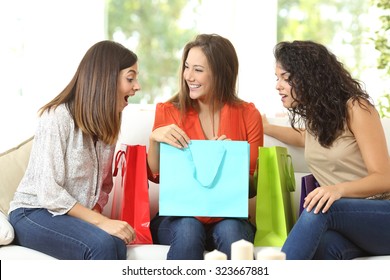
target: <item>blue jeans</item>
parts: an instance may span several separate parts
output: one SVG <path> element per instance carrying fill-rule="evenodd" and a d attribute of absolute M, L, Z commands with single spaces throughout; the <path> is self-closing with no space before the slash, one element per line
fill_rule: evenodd
<path fill-rule="evenodd" d="M 14 228 L 15 232 L 15 239 L 13 243 L 39 251 L 59 259 L 74 260 L 81 260 L 85 259 L 98 260 L 108 259 L 109 260 L 126 259 L 127 252 L 127 248 L 124 242 L 120 239 L 111 235 L 94 225 L 77 218 L 67 215 L 62 215 L 54 216 L 45 209 L 36 209 L 20 208 L 11 212 L 9 216 L 10 222 Z"/>
<path fill-rule="evenodd" d="M 379 200 L 357 199 L 344 198 L 334 202 L 326 214 L 319 213 L 315 214 L 304 210 L 288 236 L 286 241 L 281 250 L 286 253 L 286 258 L 291 260 L 324 259 L 351 259 L 365 256 L 386 255 L 390 254 L 390 200 Z"/>
<path fill-rule="evenodd" d="M 227 254 L 229 260 L 231 255 L 231 244 L 236 241 L 243 239 L 253 243 L 255 230 L 254 226 L 247 220 L 243 219 L 227 218 L 221 221 L 211 224 L 203 224 L 194 217 L 178 217 L 156 216 L 151 222 L 151 231 L 154 243 L 166 245 L 171 245 L 167 255 L 167 260 L 203 260 L 205 250 L 211 251 L 215 249 Z"/>

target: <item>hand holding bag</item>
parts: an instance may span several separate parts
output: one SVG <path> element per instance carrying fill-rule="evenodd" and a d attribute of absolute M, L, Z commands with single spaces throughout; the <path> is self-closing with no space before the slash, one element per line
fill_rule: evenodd
<path fill-rule="evenodd" d="M 275 146 L 271 147 L 259 147 L 257 178 L 256 215 L 256 231 L 254 243 L 255 246 L 282 246 L 289 232 L 296 221 L 296 217 L 292 201 L 291 192 L 295 192 L 295 179 L 291 156 L 289 155 L 286 147 Z"/>
<path fill-rule="evenodd" d="M 146 146 L 138 145 L 127 145 L 123 144 L 120 150 L 116 153 L 114 175 L 116 179 L 114 183 L 114 193 L 111 218 L 118 219 L 128 222 L 134 229 L 136 233 L 136 238 L 132 244 L 153 244 L 150 228 L 150 217 L 149 198 L 147 172 L 146 150 Z"/>

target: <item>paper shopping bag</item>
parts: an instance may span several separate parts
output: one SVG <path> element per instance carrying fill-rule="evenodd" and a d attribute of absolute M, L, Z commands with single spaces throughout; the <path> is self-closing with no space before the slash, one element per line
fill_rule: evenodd
<path fill-rule="evenodd" d="M 301 179 L 301 188 L 300 205 L 299 214 L 300 216 L 304 208 L 303 207 L 305 197 L 312 191 L 316 188 L 319 187 L 319 184 L 315 178 L 312 174 L 308 174 L 310 175 L 303 176 Z"/>
<path fill-rule="evenodd" d="M 160 143 L 160 179 L 159 214 L 163 216 L 193 216 L 216 217 L 248 217 L 249 165 L 249 144 L 245 141 L 192 140 L 187 149 L 179 149 L 164 143 Z"/>
<path fill-rule="evenodd" d="M 272 146 L 274 147 L 259 147 L 257 181 L 256 212 L 256 231 L 254 243 L 255 246 L 282 246 L 289 232 L 293 226 L 296 220 L 296 216 L 293 207 L 291 192 L 295 192 L 295 180 L 291 157 L 288 152 L 286 147 Z"/>
<path fill-rule="evenodd" d="M 115 176 L 113 204 L 112 209 L 111 218 L 127 221 L 134 229 L 136 233 L 136 240 L 131 244 L 153 244 L 150 229 L 150 215 L 147 173 L 146 146 L 138 145 L 127 145 L 123 144 L 116 155 L 115 162 L 114 176 Z"/>

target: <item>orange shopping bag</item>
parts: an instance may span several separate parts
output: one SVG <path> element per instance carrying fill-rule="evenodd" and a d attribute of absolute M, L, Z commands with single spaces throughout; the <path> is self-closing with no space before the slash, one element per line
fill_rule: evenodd
<path fill-rule="evenodd" d="M 121 148 L 117 153 L 115 158 L 114 177 L 116 177 L 114 184 L 114 191 L 111 218 L 123 220 L 129 223 L 134 229 L 136 233 L 136 240 L 131 244 L 153 244 L 150 229 L 150 216 L 149 201 L 148 184 L 147 171 L 146 146 L 140 145 L 130 145 L 122 144 Z"/>

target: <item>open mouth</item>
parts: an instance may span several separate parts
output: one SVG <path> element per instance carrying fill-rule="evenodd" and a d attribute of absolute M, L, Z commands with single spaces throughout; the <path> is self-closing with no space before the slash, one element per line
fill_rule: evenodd
<path fill-rule="evenodd" d="M 130 95 L 126 95 L 124 98 L 125 102 L 128 102 L 128 98 L 130 98 Z"/>

